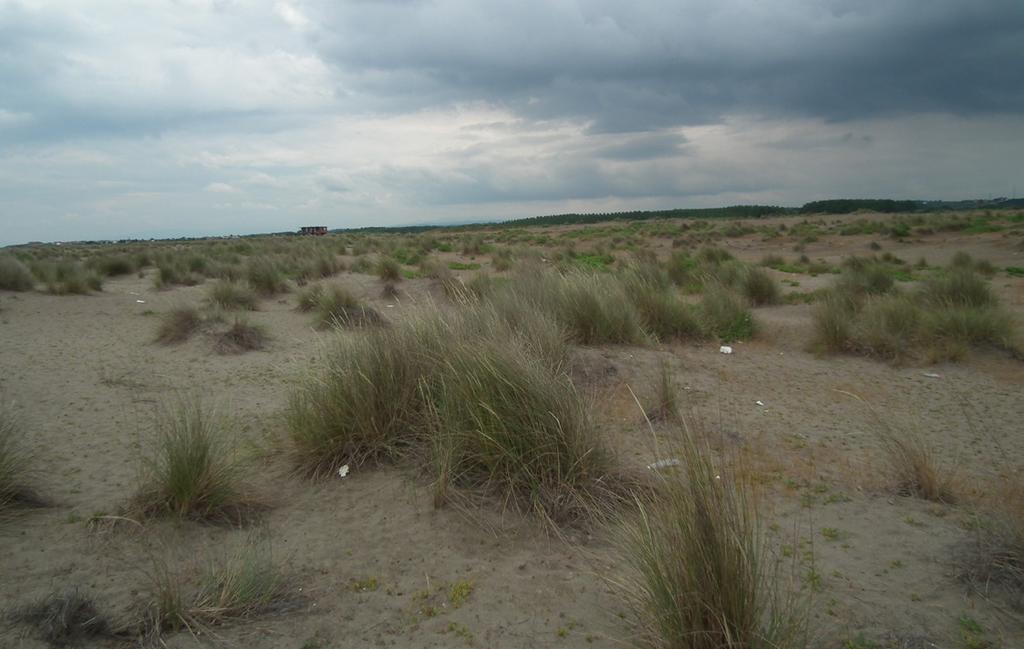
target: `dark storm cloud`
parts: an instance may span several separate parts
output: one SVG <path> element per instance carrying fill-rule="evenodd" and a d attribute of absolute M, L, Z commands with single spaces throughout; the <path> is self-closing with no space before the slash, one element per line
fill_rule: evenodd
<path fill-rule="evenodd" d="M 685 154 L 686 139 L 683 135 L 675 133 L 663 133 L 656 132 L 641 134 L 629 137 L 623 141 L 598 147 L 593 153 L 598 157 L 611 160 L 634 161 L 674 157 Z"/>
<path fill-rule="evenodd" d="M 394 107 L 479 99 L 500 103 L 533 118 L 571 117 L 593 120 L 594 131 L 646 130 L 668 126 L 714 122 L 727 112 L 808 116 L 834 120 L 913 112 L 941 111 L 967 114 L 1020 111 L 1024 106 L 1024 4 L 1018 0 L 896 0 L 892 2 L 812 1 L 732 2 L 438 2 L 374 4 L 324 4 L 317 13 L 322 22 L 314 46 L 339 69 L 347 89 L 372 95 L 379 108 Z"/>

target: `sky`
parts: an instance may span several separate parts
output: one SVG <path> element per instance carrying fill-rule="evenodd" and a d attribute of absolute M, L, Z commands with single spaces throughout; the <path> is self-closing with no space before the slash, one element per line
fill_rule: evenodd
<path fill-rule="evenodd" d="M 0 0 L 0 245 L 32 241 L 216 235 L 292 230 L 304 225 L 343 227 L 482 221 L 556 213 L 715 206 L 746 203 L 794 205 L 817 199 L 847 197 L 949 199 L 1020 195 L 1024 190 L 1024 5 L 1020 0 L 381 0 Z"/>

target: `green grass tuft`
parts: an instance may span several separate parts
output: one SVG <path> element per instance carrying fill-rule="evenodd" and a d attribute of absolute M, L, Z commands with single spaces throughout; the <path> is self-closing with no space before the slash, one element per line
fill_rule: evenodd
<path fill-rule="evenodd" d="M 641 645 L 669 649 L 763 649 L 804 647 L 804 617 L 797 603 L 781 594 L 756 505 L 746 484 L 717 465 L 707 444 L 683 425 L 681 438 L 667 450 L 668 456 L 679 459 L 682 468 L 659 471 L 658 489 L 649 501 L 637 499 L 634 515 L 623 522 L 618 546 L 631 572 L 621 586 L 637 618 Z"/>
<path fill-rule="evenodd" d="M 128 510 L 143 516 L 165 515 L 206 521 L 244 523 L 255 510 L 255 503 L 244 495 L 239 466 L 233 454 L 226 421 L 207 412 L 198 399 L 182 400 L 159 411 L 156 418 L 154 446 L 144 465 L 139 488 Z"/>
<path fill-rule="evenodd" d="M 37 506 L 43 504 L 37 494 L 28 487 L 30 455 L 23 445 L 23 431 L 19 420 L 7 405 L 0 403 L 0 511 L 17 506 Z"/>
<path fill-rule="evenodd" d="M 207 297 L 210 304 L 223 309 L 232 310 L 257 310 L 257 297 L 254 291 L 248 286 L 229 280 L 220 280 L 210 286 Z"/>
<path fill-rule="evenodd" d="M 0 289 L 23 292 L 32 290 L 35 285 L 35 281 L 29 268 L 16 258 L 9 255 L 0 255 Z"/>
<path fill-rule="evenodd" d="M 748 339 L 753 336 L 755 327 L 753 316 L 744 297 L 722 284 L 712 283 L 707 286 L 700 307 L 700 313 L 705 330 L 717 337 L 723 342 L 729 342 Z"/>
<path fill-rule="evenodd" d="M 202 318 L 199 312 L 195 307 L 187 306 L 180 306 L 174 308 L 162 316 L 157 332 L 156 341 L 166 345 L 182 343 L 198 331 L 202 323 Z"/>
<path fill-rule="evenodd" d="M 323 361 L 323 375 L 312 378 L 291 396 L 288 414 L 294 460 L 302 472 L 314 476 L 327 476 L 344 464 L 361 464 L 412 458 L 434 475 L 437 505 L 472 494 L 492 494 L 507 506 L 558 521 L 584 515 L 584 503 L 605 497 L 603 482 L 611 461 L 589 418 L 588 412 L 565 372 L 565 337 L 562 329 L 538 312 L 522 308 L 521 298 L 508 293 L 495 303 L 465 303 L 459 311 L 447 313 L 432 307 L 392 327 L 339 338 Z"/>
<path fill-rule="evenodd" d="M 246 279 L 254 291 L 263 296 L 273 296 L 288 291 L 288 286 L 284 274 L 275 261 L 267 256 L 258 256 L 249 258 L 245 271 Z"/>

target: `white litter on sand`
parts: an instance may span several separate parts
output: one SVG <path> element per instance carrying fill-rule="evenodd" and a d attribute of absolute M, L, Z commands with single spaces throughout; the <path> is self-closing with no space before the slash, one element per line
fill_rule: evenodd
<path fill-rule="evenodd" d="M 349 472 L 349 464 L 348 466 L 347 464 L 342 466 L 338 469 L 338 473 L 339 477 L 343 478 L 347 476 Z"/>
<path fill-rule="evenodd" d="M 732 354 L 733 350 L 731 346 L 726 346 L 724 345 L 719 348 L 720 353 L 727 354 Z"/>

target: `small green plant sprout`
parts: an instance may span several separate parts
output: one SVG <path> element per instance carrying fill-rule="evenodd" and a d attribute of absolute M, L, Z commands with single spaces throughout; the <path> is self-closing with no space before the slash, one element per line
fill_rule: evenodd
<path fill-rule="evenodd" d="M 448 592 L 448 602 L 455 608 L 459 608 L 467 601 L 474 588 L 472 583 L 466 580 L 458 580 L 450 585 Z"/>
<path fill-rule="evenodd" d="M 373 576 L 358 580 L 353 580 L 351 586 L 353 591 L 358 592 L 369 592 L 378 590 L 379 586 L 378 579 Z"/>

